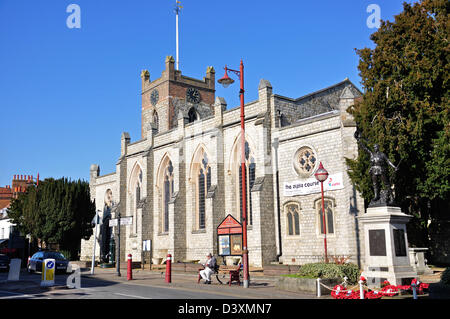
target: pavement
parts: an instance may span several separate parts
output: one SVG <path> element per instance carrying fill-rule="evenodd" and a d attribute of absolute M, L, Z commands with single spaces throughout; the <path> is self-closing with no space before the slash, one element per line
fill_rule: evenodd
<path fill-rule="evenodd" d="M 121 270 L 121 277 L 117 277 L 115 269 L 99 269 L 95 268 L 95 274 L 90 276 L 90 270 L 86 270 L 82 272 L 82 278 L 93 278 L 131 285 L 154 287 L 185 291 L 191 293 L 191 298 L 197 299 L 196 295 L 201 295 L 205 294 L 208 296 L 213 295 L 217 298 L 264 299 L 307 299 L 316 298 L 315 294 L 307 293 L 299 293 L 286 291 L 275 288 L 277 277 L 255 276 L 251 278 L 248 290 L 242 287 L 242 282 L 240 286 L 235 282 L 230 286 L 226 283 L 228 279 L 219 277 L 224 284 L 220 284 L 213 275 L 212 278 L 212 283 L 208 285 L 204 284 L 202 280 L 197 284 L 198 274 L 194 273 L 182 273 L 172 272 L 171 283 L 165 283 L 165 273 L 162 271 L 154 271 L 138 269 L 133 269 L 133 279 L 128 282 L 126 269 Z"/>
<path fill-rule="evenodd" d="M 20 281 L 7 281 L 7 273 L 0 273 L 0 299 L 317 299 L 332 299 L 330 295 L 323 295 L 319 298 L 314 294 L 306 292 L 292 292 L 279 289 L 276 286 L 277 276 L 264 276 L 257 274 L 250 276 L 250 284 L 247 289 L 234 283 L 229 287 L 226 278 L 220 278 L 224 284 L 220 284 L 213 275 L 211 285 L 203 284 L 203 280 L 197 284 L 197 273 L 173 272 L 171 283 L 166 283 L 164 271 L 133 269 L 133 280 L 127 280 L 127 269 L 121 269 L 121 277 L 117 276 L 116 269 L 95 267 L 93 276 L 89 268 L 81 268 L 80 287 L 71 289 L 67 287 L 68 274 L 56 275 L 56 281 L 54 287 L 40 287 L 41 274 L 28 274 L 24 269 L 21 273 Z M 442 270 L 438 269 L 432 274 L 419 277 L 421 281 L 428 283 L 438 283 Z M 396 296 L 403 299 L 413 296 Z"/>
<path fill-rule="evenodd" d="M 33 298 L 50 299 L 56 298 L 60 299 L 309 299 L 318 298 L 313 294 L 284 291 L 276 288 L 276 278 L 259 276 L 252 278 L 248 289 L 243 288 L 242 283 L 239 287 L 235 282 L 231 285 L 221 284 L 214 278 L 209 286 L 201 282 L 197 284 L 197 273 L 178 273 L 172 272 L 172 278 L 171 283 L 165 283 L 165 272 L 137 269 L 133 269 L 133 279 L 128 281 L 126 269 L 121 269 L 121 277 L 116 276 L 116 269 L 105 269 L 96 267 L 92 276 L 89 269 L 81 269 L 81 288 L 68 289 L 66 283 L 68 275 L 56 275 L 56 281 L 54 287 L 40 287 L 40 274 L 29 274 L 25 271 L 21 272 L 20 281 L 14 282 L 6 282 L 7 274 L 0 273 L 0 299 L 29 299 Z M 227 278 L 220 279 L 225 283 Z M 329 295 L 321 298 L 331 298 Z"/>

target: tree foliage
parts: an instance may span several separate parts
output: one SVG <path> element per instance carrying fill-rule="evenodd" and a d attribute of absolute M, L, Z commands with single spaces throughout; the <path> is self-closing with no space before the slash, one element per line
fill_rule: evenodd
<path fill-rule="evenodd" d="M 74 253 L 78 252 L 82 238 L 88 239 L 92 234 L 92 227 L 90 223 L 95 214 L 95 203 L 90 201 L 89 183 L 82 181 L 70 181 L 65 178 L 56 180 L 51 178 L 40 182 L 38 187 L 29 187 L 25 193 L 20 194 L 18 198 L 13 200 L 8 211 L 8 215 L 23 234 L 30 234 L 33 239 L 39 239 L 47 243 L 55 243 L 59 244 L 61 249 L 69 250 Z"/>
<path fill-rule="evenodd" d="M 359 128 L 370 145 L 379 144 L 380 148 L 399 169 L 394 178 L 396 200 L 404 210 L 415 216 L 418 227 L 425 229 L 429 218 L 448 219 L 450 156 L 449 93 L 449 47 L 448 39 L 450 2 L 445 0 L 423 0 L 413 4 L 404 3 L 402 12 L 396 16 L 394 22 L 382 21 L 380 28 L 370 37 L 376 45 L 374 49 L 367 48 L 356 50 L 360 59 L 358 67 L 364 90 L 363 99 L 347 110 L 353 115 Z M 356 160 L 346 160 L 351 170 L 349 174 L 367 203 L 374 197 L 369 172 L 369 156 L 361 150 Z"/>

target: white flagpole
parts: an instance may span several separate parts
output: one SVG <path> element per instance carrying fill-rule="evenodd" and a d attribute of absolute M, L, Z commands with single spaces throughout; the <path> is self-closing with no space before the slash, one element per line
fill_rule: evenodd
<path fill-rule="evenodd" d="M 179 70 L 179 22 L 178 24 L 179 13 L 182 7 L 180 4 L 180 1 L 176 0 L 175 8 L 176 18 L 176 62 L 175 67 L 176 65 L 176 70 Z"/>
<path fill-rule="evenodd" d="M 176 70 L 179 70 L 179 41 L 178 24 L 178 8 L 177 6 L 176 13 Z"/>

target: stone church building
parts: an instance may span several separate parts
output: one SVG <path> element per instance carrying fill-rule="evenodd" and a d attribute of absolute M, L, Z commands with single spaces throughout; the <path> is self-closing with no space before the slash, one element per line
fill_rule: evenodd
<path fill-rule="evenodd" d="M 174 59 L 170 56 L 165 59 L 165 69 L 159 78 L 151 79 L 149 71 L 142 71 L 142 110 L 141 133 L 140 139 L 132 143 L 128 132 L 121 135 L 121 155 L 117 162 L 115 172 L 101 176 L 99 166 L 94 164 L 90 169 L 90 184 L 91 194 L 104 221 L 116 217 L 119 210 L 122 217 L 131 217 L 131 224 L 121 226 L 121 262 L 131 253 L 134 261 L 142 261 L 143 240 L 151 240 L 151 253 L 153 258 L 165 258 L 169 252 L 175 261 L 204 260 L 207 253 L 219 254 L 217 227 L 229 213 L 240 222 L 242 197 L 240 186 L 241 177 L 240 160 L 241 149 L 240 108 L 227 109 L 227 103 L 223 98 L 215 96 L 215 68 L 208 67 L 203 80 L 187 77 L 174 67 Z M 364 202 L 348 178 L 345 158 L 354 158 L 357 154 L 357 143 L 353 136 L 356 127 L 346 110 L 362 93 L 346 78 L 342 82 L 298 98 L 285 97 L 275 93 L 269 81 L 261 79 L 258 89 L 258 100 L 245 103 L 245 148 L 247 197 L 249 265 L 259 267 L 276 261 L 286 264 L 300 264 L 324 260 L 324 240 L 320 185 L 313 177 L 320 161 L 331 176 L 325 183 L 325 219 L 328 256 L 347 256 L 352 262 L 360 264 L 364 259 L 364 240 L 356 217 L 364 212 Z M 104 255 L 108 249 L 105 241 L 117 227 L 109 228 L 103 225 L 99 229 L 99 239 L 96 256 Z M 93 235 L 90 240 L 82 240 L 81 260 L 92 259 Z"/>

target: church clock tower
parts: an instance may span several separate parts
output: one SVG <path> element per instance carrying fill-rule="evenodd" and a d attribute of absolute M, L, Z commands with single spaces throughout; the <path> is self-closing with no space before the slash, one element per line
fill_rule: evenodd
<path fill-rule="evenodd" d="M 206 77 L 200 80 L 184 76 L 181 71 L 175 69 L 175 59 L 171 56 L 167 56 L 165 62 L 165 68 L 160 78 L 151 81 L 149 71 L 144 69 L 141 73 L 142 85 L 142 113 L 141 134 L 143 139 L 145 136 L 145 132 L 151 127 L 159 133 L 169 130 L 177 126 L 178 118 L 183 117 L 187 123 L 196 121 L 207 116 L 213 115 L 213 105 L 215 97 L 215 72 L 213 67 L 208 67 L 206 73 Z"/>

